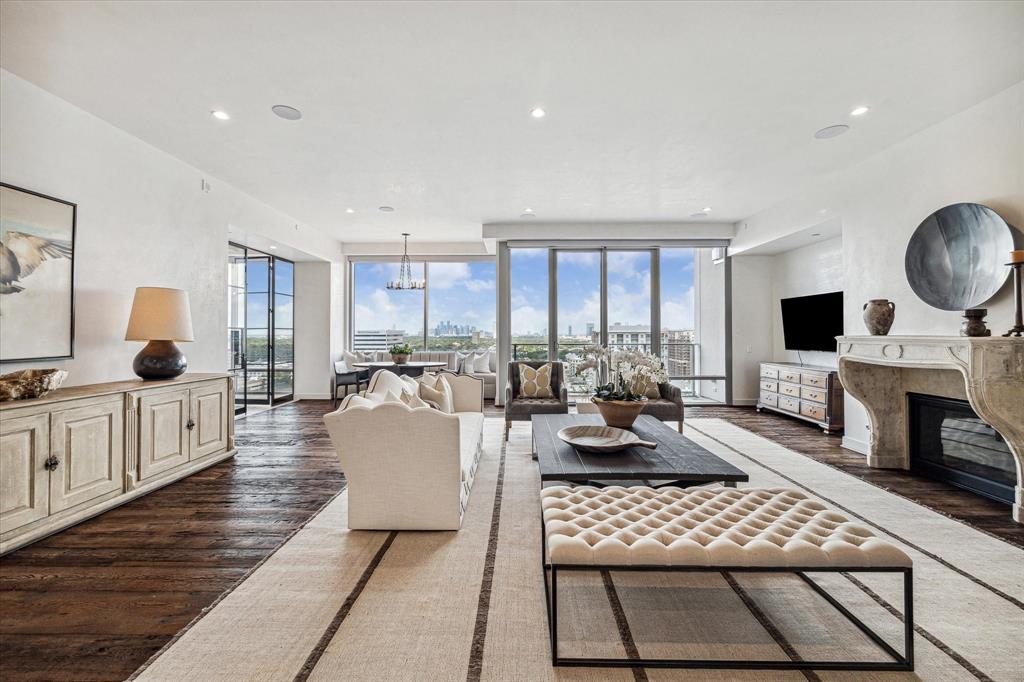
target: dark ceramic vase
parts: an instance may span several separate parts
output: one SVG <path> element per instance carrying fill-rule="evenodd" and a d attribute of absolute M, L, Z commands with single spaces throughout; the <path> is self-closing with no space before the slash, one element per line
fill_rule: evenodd
<path fill-rule="evenodd" d="M 173 341 L 152 340 L 135 356 L 133 364 L 133 369 L 137 376 L 145 380 L 157 380 L 174 378 L 184 373 L 187 367 L 187 360 L 185 356 Z"/>

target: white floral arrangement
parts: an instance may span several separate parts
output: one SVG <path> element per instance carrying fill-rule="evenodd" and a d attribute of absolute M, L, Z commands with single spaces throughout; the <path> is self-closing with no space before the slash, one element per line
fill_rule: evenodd
<path fill-rule="evenodd" d="M 592 370 L 598 373 L 598 382 L 604 381 L 602 370 L 606 368 L 608 375 L 607 383 L 600 384 L 595 390 L 595 397 L 604 400 L 645 400 L 645 387 L 650 383 L 660 384 L 668 382 L 668 375 L 660 358 L 653 354 L 635 350 L 619 349 L 610 349 L 597 345 L 585 348 L 587 360 L 580 366 L 580 370 Z"/>

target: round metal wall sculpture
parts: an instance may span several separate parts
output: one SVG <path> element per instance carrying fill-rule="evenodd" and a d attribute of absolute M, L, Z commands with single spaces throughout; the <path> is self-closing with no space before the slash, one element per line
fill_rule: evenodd
<path fill-rule="evenodd" d="M 996 294 L 1008 277 L 1010 270 L 1005 264 L 1014 245 L 1011 228 L 995 211 L 981 204 L 960 203 L 945 207 L 928 216 L 918 227 L 911 238 L 905 256 L 905 269 L 908 282 L 918 297 L 935 308 L 952 311 L 978 307 Z"/>

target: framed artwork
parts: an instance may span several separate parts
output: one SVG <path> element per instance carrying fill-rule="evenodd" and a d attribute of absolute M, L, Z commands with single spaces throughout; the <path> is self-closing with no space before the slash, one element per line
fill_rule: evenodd
<path fill-rule="evenodd" d="M 0 362 L 73 358 L 74 306 L 74 254 L 76 215 L 76 204 L 6 184 L 0 182 Z"/>

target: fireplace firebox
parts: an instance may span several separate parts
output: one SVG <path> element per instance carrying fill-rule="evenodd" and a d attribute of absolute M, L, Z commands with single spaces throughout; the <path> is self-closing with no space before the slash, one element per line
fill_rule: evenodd
<path fill-rule="evenodd" d="M 1009 504 L 1013 503 L 1016 478 L 1015 462 L 1009 447 L 997 431 L 980 419 L 967 401 L 921 394 L 908 393 L 910 464 L 911 470 L 927 477 L 944 481 L 990 498 Z"/>

